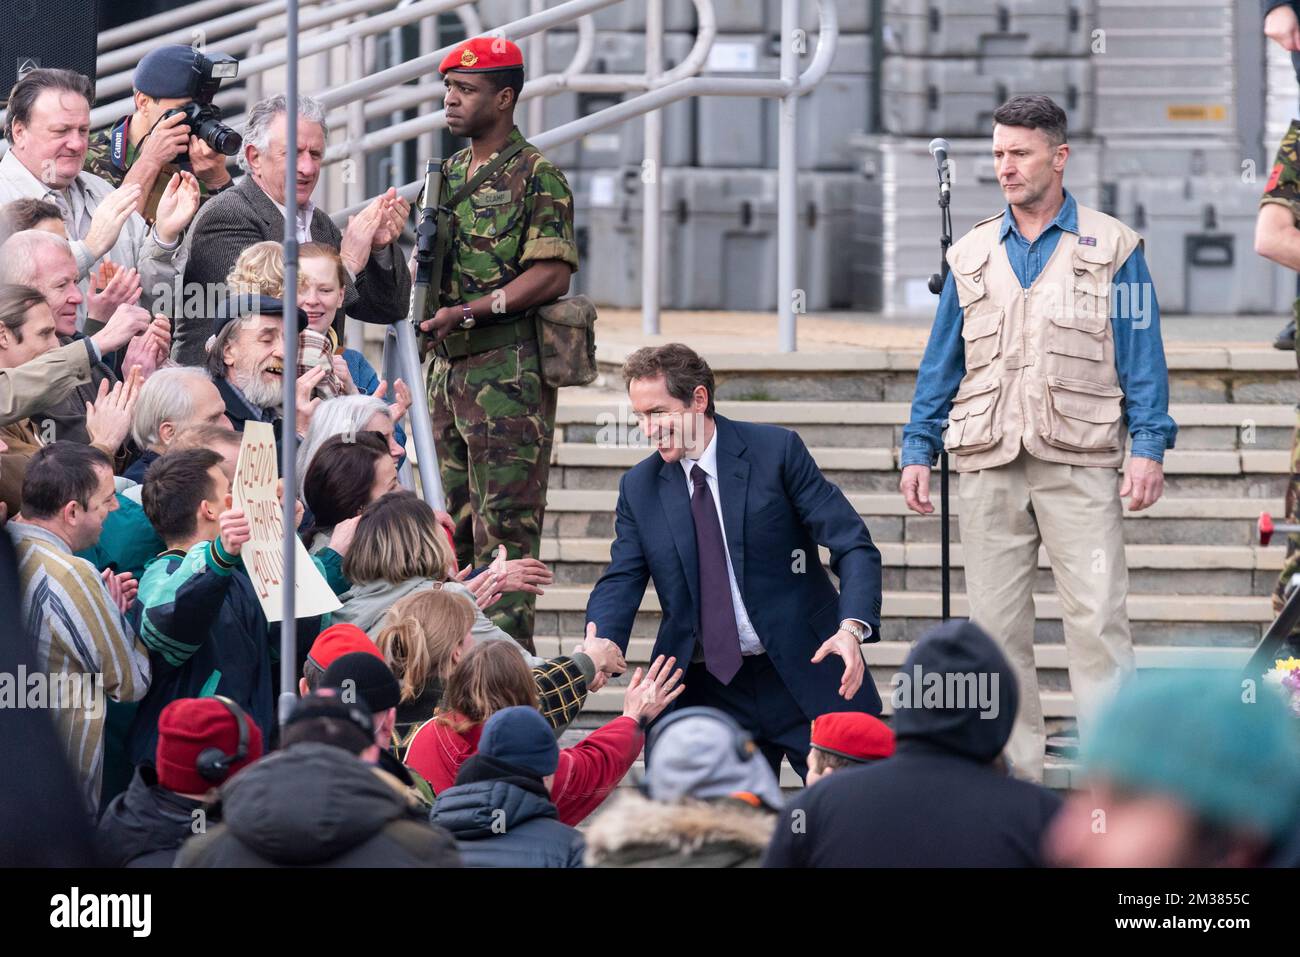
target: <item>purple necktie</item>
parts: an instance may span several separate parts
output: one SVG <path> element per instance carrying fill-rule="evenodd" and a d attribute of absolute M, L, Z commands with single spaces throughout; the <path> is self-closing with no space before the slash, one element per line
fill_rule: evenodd
<path fill-rule="evenodd" d="M 729 684 L 741 666 L 741 652 L 728 570 L 724 538 L 705 471 L 696 464 L 689 473 L 695 490 L 690 502 L 695 528 L 699 574 L 700 616 L 700 632 L 707 671 L 724 685 Z"/>

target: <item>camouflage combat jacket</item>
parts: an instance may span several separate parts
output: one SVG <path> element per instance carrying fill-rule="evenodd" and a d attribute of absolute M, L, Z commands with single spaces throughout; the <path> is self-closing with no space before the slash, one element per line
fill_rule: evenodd
<path fill-rule="evenodd" d="M 575 272 L 578 267 L 572 192 L 563 174 L 530 144 L 509 160 L 503 168 L 454 208 L 454 226 L 444 265 L 441 287 L 443 305 L 474 301 L 510 283 L 534 261 L 557 259 L 568 263 Z M 443 162 L 445 196 L 449 196 L 469 180 L 473 149 L 466 147 Z M 516 126 L 506 141 L 506 146 L 524 139 Z"/>
<path fill-rule="evenodd" d="M 1291 210 L 1296 219 L 1300 223 L 1300 120 L 1293 120 L 1280 145 L 1260 205 L 1275 204 L 1285 205 Z"/>
<path fill-rule="evenodd" d="M 91 134 L 83 169 L 106 180 L 115 188 L 120 188 L 127 172 L 133 164 L 138 154 L 138 149 L 129 142 L 129 125 L 131 118 L 130 113 L 108 128 L 99 130 Z M 168 163 L 163 166 L 155 180 L 144 209 L 144 217 L 150 224 L 154 221 L 159 202 L 172 175 L 181 169 L 175 163 Z M 200 180 L 200 203 L 213 195 Z"/>

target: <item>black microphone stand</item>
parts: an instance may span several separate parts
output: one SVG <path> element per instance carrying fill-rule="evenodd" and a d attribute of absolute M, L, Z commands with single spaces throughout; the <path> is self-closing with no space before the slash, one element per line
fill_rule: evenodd
<path fill-rule="evenodd" d="M 946 449 L 940 452 L 941 566 L 941 616 L 943 621 L 949 620 L 951 616 L 950 562 L 949 460 Z M 948 167 L 946 158 L 942 168 L 936 167 L 940 190 L 938 204 L 941 216 L 940 238 L 941 254 L 940 271 L 929 278 L 928 287 L 934 295 L 941 294 L 949 272 L 946 255 L 952 242 L 952 232 L 950 208 L 950 189 L 946 180 Z"/>

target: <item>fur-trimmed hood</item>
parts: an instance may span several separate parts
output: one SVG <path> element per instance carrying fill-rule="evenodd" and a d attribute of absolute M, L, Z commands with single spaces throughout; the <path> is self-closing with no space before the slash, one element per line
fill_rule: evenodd
<path fill-rule="evenodd" d="M 769 842 L 776 822 L 776 814 L 735 799 L 704 801 L 688 800 L 672 803 L 655 802 L 630 789 L 621 792 L 587 829 L 587 866 L 622 867 L 686 866 L 695 867 L 734 867 L 758 865 Z"/>

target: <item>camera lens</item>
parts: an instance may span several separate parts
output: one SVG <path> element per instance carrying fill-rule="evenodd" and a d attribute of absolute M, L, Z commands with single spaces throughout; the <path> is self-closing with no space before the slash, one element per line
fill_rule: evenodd
<path fill-rule="evenodd" d="M 228 156 L 235 155 L 242 146 L 242 136 L 231 128 L 215 120 L 208 120 L 201 124 L 196 134 L 218 152 Z"/>

